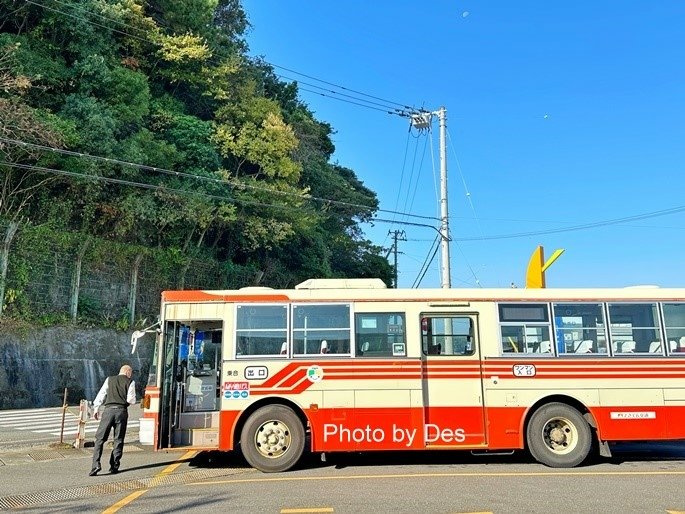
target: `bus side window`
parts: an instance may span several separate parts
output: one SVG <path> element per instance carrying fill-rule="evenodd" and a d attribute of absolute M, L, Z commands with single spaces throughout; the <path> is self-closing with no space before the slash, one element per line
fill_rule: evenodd
<path fill-rule="evenodd" d="M 432 315 L 421 317 L 421 323 L 423 352 L 427 355 L 436 355 L 459 356 L 472 355 L 476 352 L 473 338 L 475 321 L 470 317 L 463 315 Z"/>
<path fill-rule="evenodd" d="M 375 358 L 384 357 L 402 357 L 406 355 L 405 314 L 398 312 L 389 312 L 385 313 L 355 313 L 355 337 L 357 348 L 356 356 L 361 357 Z"/>

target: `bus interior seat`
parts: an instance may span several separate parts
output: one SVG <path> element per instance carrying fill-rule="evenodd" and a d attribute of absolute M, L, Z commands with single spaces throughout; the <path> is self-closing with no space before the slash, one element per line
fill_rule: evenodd
<path fill-rule="evenodd" d="M 577 346 L 575 348 L 574 353 L 578 354 L 587 353 L 592 353 L 592 348 L 593 340 L 584 340 L 580 342 L 579 342 Z"/>
<path fill-rule="evenodd" d="M 439 343 L 434 345 L 430 345 L 428 348 L 428 355 L 439 355 L 441 352 L 441 344 Z"/>
<path fill-rule="evenodd" d="M 367 341 L 366 341 L 361 345 L 360 349 L 359 354 L 362 355 L 367 352 L 368 352 L 370 347 L 370 343 Z"/>
<path fill-rule="evenodd" d="M 540 342 L 540 353 L 551 353 L 551 342 L 549 341 L 544 341 Z"/>
<path fill-rule="evenodd" d="M 649 353 L 662 353 L 662 346 L 661 341 L 654 341 L 650 343 L 649 349 Z"/>
<path fill-rule="evenodd" d="M 280 354 L 281 355 L 287 355 L 287 342 L 283 342 L 281 347 Z"/>
<path fill-rule="evenodd" d="M 320 351 L 321 354 L 327 354 L 329 351 L 328 344 L 326 340 L 322 340 L 321 342 Z"/>
<path fill-rule="evenodd" d="M 672 344 L 671 348 L 671 352 L 685 352 L 685 336 L 679 338 L 678 344 Z M 673 340 L 672 343 L 676 343 Z"/>
<path fill-rule="evenodd" d="M 670 340 L 669 343 L 669 349 L 671 352 L 676 351 L 676 350 L 678 347 L 678 343 L 674 340 Z"/>
<path fill-rule="evenodd" d="M 636 345 L 636 341 L 630 340 L 632 341 L 624 341 L 621 346 L 620 349 L 620 353 L 634 353 Z"/>

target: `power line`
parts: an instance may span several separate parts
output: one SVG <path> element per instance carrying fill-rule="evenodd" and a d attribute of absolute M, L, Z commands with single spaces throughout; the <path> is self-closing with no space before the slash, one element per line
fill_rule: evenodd
<path fill-rule="evenodd" d="M 412 285 L 412 288 L 418 288 L 435 258 L 440 247 L 439 241 L 441 237 L 437 236 L 431 248 L 432 249 L 435 245 L 435 249 L 429 259 L 427 255 L 427 261 L 424 261 L 424 265 L 420 274 L 417 278 Z"/>
<path fill-rule="evenodd" d="M 335 100 L 347 103 L 358 106 L 392 115 L 404 116 L 401 114 L 399 114 L 390 110 L 387 110 L 357 102 L 346 100 L 343 98 L 339 98 L 325 93 L 304 88 L 298 86 L 298 90 L 307 92 Z"/>
<path fill-rule="evenodd" d="M 685 211 L 685 205 L 672 208 L 624 217 L 606 220 L 563 228 L 545 230 L 539 231 L 478 237 L 456 238 L 453 240 L 458 242 L 470 241 L 493 240 L 535 236 L 583 230 L 618 224 L 645 219 L 663 216 Z"/>
<path fill-rule="evenodd" d="M 214 184 L 246 189 L 292 197 L 305 201 L 312 201 L 365 210 L 372 212 L 380 212 L 399 215 L 417 219 L 438 220 L 433 217 L 382 209 L 374 209 L 370 206 L 308 195 L 304 195 L 246 184 L 208 177 L 130 162 L 52 147 L 6 138 L 0 136 L 0 141 L 20 146 L 25 146 L 79 158 L 85 158 L 108 163 L 161 173 L 167 175 L 209 182 Z"/>
<path fill-rule="evenodd" d="M 261 60 L 275 68 L 281 69 L 304 77 L 310 79 L 347 91 L 366 97 L 381 101 L 385 103 L 393 104 L 401 107 L 412 113 L 419 112 L 419 110 L 408 105 L 384 99 L 358 91 L 330 82 L 284 67 L 267 61 L 261 58 Z"/>
<path fill-rule="evenodd" d="M 264 188 L 247 184 L 232 183 L 224 180 L 211 178 L 134 163 L 45 146 L 7 138 L 0 137 L 0 141 L 13 144 L 31 147 L 77 157 L 89 158 L 95 160 L 163 173 L 169 175 L 211 182 L 222 185 L 257 190 L 263 192 L 280 194 L 286 196 L 291 196 L 301 200 L 312 200 L 330 204 L 371 210 L 371 207 L 324 198 L 298 194 Z M 475 237 L 453 238 L 449 239 L 457 242 L 495 240 L 518 238 L 584 230 L 669 215 L 685 211 L 685 205 L 635 215 L 560 228 L 517 233 Z M 163 186 L 157 186 L 111 178 L 88 175 L 27 165 L 21 165 L 0 161 L 0 165 L 11 167 L 41 171 L 92 179 L 100 179 L 114 183 L 133 185 L 155 189 L 178 192 L 183 192 L 183 190 L 177 190 Z M 396 223 L 402 225 L 432 228 L 438 230 L 433 225 L 373 217 L 369 222 Z M 382 209 L 375 211 L 428 220 L 439 221 L 438 218 Z M 237 199 L 203 193 L 197 193 L 211 198 L 245 202 Z M 251 202 L 255 205 L 269 207 L 276 207 L 274 205 Z"/>
<path fill-rule="evenodd" d="M 448 128 L 447 130 L 447 136 L 459 173 L 464 189 L 465 195 L 467 199 L 473 214 L 473 218 L 476 222 L 479 231 L 482 236 L 483 232 L 480 222 L 479 218 L 476 213 L 475 207 L 473 203 L 471 194 L 468 187 L 458 158 L 456 152 L 451 136 Z"/>
<path fill-rule="evenodd" d="M 147 32 L 143 29 L 139 28 L 129 24 L 123 21 L 108 17 L 93 11 L 88 10 L 81 6 L 73 4 L 69 4 L 60 0 L 51 0 L 54 2 L 75 10 L 80 11 L 83 13 L 98 17 L 106 21 L 112 22 L 143 33 Z M 30 3 L 35 3 L 30 0 L 26 0 Z M 36 4 L 42 6 L 44 4 Z M 88 22 L 87 20 L 81 19 L 84 21 Z"/>
<path fill-rule="evenodd" d="M 338 92 L 337 91 L 313 84 L 308 82 L 300 81 L 291 77 L 283 76 L 285 75 L 276 74 L 279 78 L 293 82 L 297 82 L 298 86 L 301 84 L 311 87 L 343 97 L 359 100 L 358 97 Z M 384 103 L 376 102 L 368 100 L 363 100 L 370 105 L 381 107 L 388 110 L 389 113 L 393 113 L 402 112 L 398 109 L 393 107 L 388 103 Z"/>
<path fill-rule="evenodd" d="M 12 168 L 33 171 L 89 180 L 106 182 L 168 193 L 174 193 L 182 195 L 198 196 L 232 203 L 258 207 L 273 208 L 287 211 L 300 212 L 300 208 L 294 208 L 286 205 L 272 204 L 268 204 L 241 199 L 228 196 L 223 196 L 192 190 L 187 190 L 114 178 L 95 175 L 90 175 L 45 167 L 0 161 L 0 166 L 5 166 Z M 373 218 L 370 223 L 377 222 L 398 223 L 396 224 L 431 228 L 439 233 L 439 230 L 431 225 L 411 222 L 391 220 L 380 218 Z"/>
<path fill-rule="evenodd" d="M 157 44 L 146 38 L 142 38 L 129 33 L 125 31 L 123 31 L 97 23 L 69 13 L 53 8 L 32 0 L 24 0 L 28 3 L 45 9 L 51 11 L 85 22 L 85 23 L 94 25 L 124 35 L 146 42 Z M 136 30 L 141 30 L 130 26 L 131 25 L 123 24 Z M 108 18 L 109 21 L 116 22 L 118 21 Z"/>
<path fill-rule="evenodd" d="M 393 115 L 408 117 L 412 114 L 420 112 L 420 110 L 405 104 L 388 100 L 327 81 L 270 62 L 260 57 L 254 57 L 255 60 L 260 61 L 272 67 L 284 70 L 336 88 L 358 96 L 328 90 L 337 95 L 352 98 L 360 103 L 349 101 L 322 93 L 301 88 L 302 90 L 340 101 Z M 26 0 L 27 3 L 82 21 L 135 39 L 159 46 L 159 42 L 150 39 L 148 33 L 144 30 L 119 20 L 86 10 L 80 8 L 80 13 L 94 16 L 144 34 L 149 37 L 141 37 L 134 34 L 101 24 L 83 17 L 54 8 L 33 0 Z M 380 101 L 385 105 L 395 105 L 401 108 L 380 109 L 366 104 L 375 104 L 366 98 Z M 78 10 L 78 6 L 67 4 L 58 0 L 52 0 L 64 6 Z M 223 57 L 230 57 L 229 55 L 214 50 L 214 54 Z M 318 89 L 324 89 L 320 86 L 310 85 Z"/>

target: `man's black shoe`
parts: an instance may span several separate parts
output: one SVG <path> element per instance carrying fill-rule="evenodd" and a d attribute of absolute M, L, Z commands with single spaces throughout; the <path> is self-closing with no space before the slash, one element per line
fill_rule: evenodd
<path fill-rule="evenodd" d="M 96 476 L 101 469 L 100 467 L 95 467 L 97 468 L 92 468 L 90 472 L 89 471 L 89 476 Z"/>
<path fill-rule="evenodd" d="M 117 474 L 119 471 L 119 469 L 114 467 L 111 467 L 109 470 L 110 473 L 113 474 Z"/>

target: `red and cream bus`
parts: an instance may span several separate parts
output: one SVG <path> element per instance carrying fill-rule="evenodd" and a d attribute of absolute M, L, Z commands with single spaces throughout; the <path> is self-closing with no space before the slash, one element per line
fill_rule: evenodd
<path fill-rule="evenodd" d="M 440 449 L 484 452 L 527 449 L 538 462 L 558 468 L 580 465 L 591 453 L 610 454 L 610 443 L 620 441 L 673 440 L 685 438 L 685 290 L 644 287 L 617 289 L 387 289 L 380 280 L 325 279 L 307 281 L 290 290 L 259 288 L 217 291 L 167 291 L 162 294 L 161 323 L 146 394 L 141 436 L 158 449 L 183 448 L 225 450 L 240 449 L 251 466 L 266 472 L 286 471 L 298 462 L 308 442 L 313 452 Z"/>

